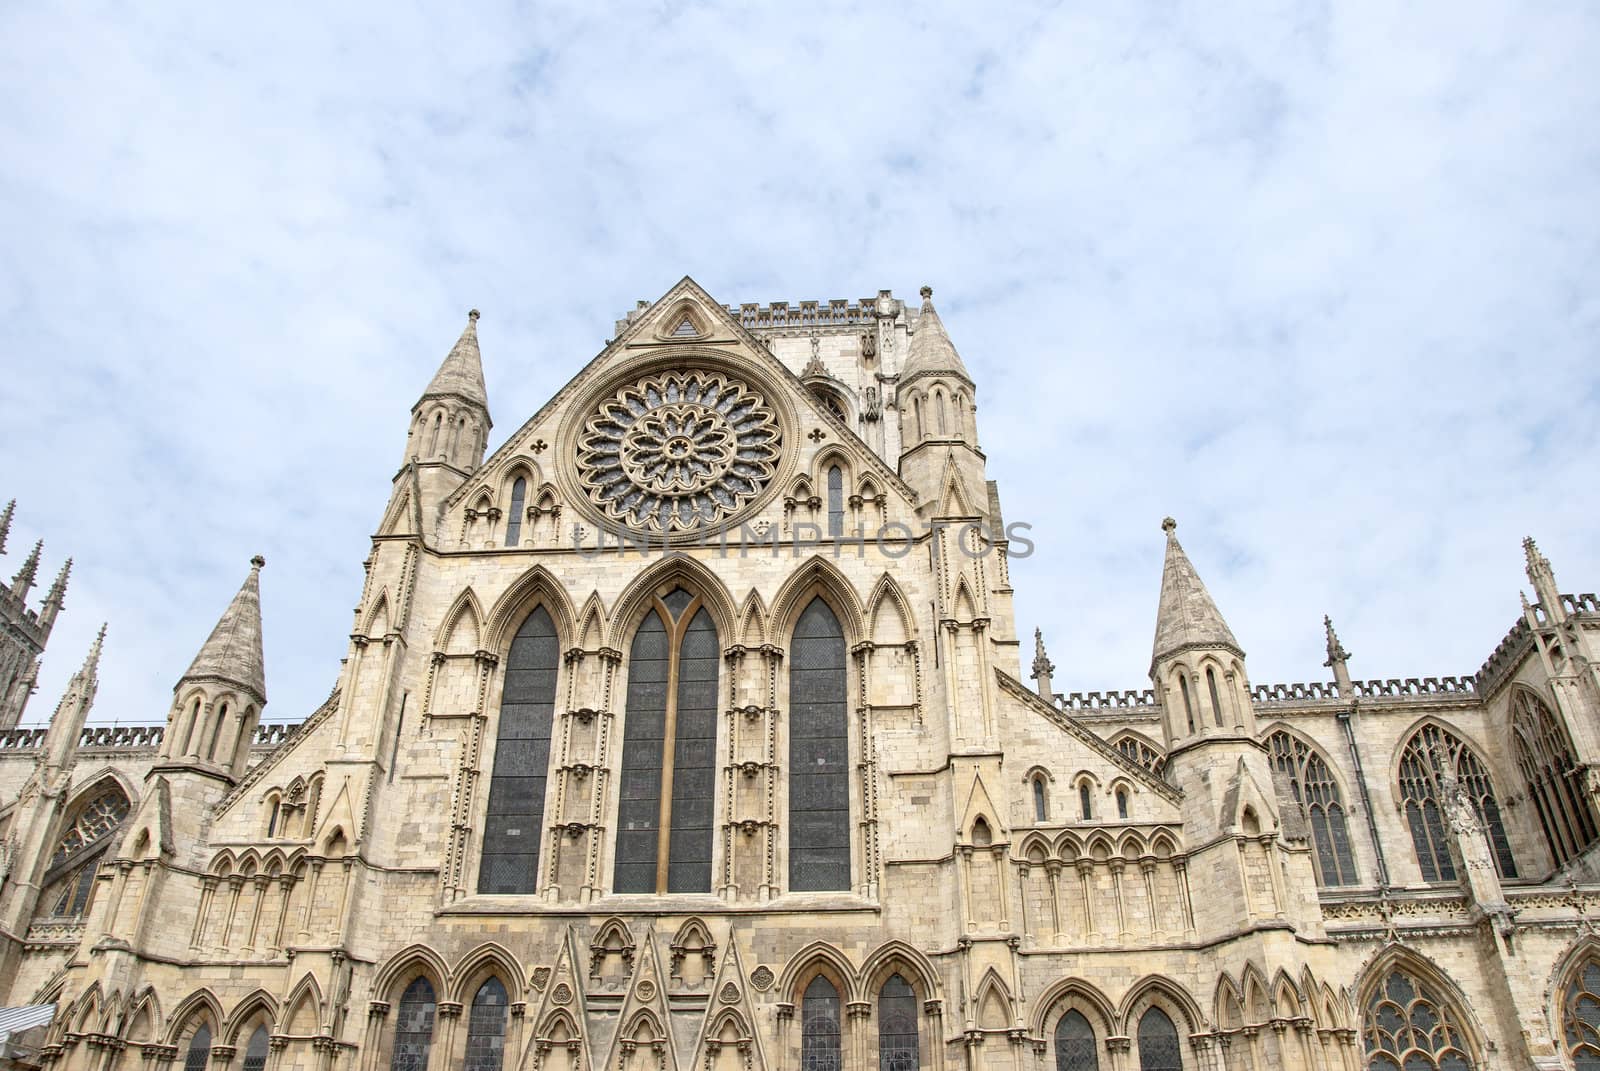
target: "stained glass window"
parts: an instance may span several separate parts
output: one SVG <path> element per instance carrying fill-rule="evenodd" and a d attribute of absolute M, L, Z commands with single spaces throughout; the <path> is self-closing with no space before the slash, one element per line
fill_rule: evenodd
<path fill-rule="evenodd" d="M 265 1026 L 258 1026 L 251 1036 L 245 1052 L 242 1071 L 264 1071 L 269 1052 L 269 1035 Z"/>
<path fill-rule="evenodd" d="M 1444 781 L 1451 778 L 1464 790 L 1488 837 L 1499 873 L 1506 878 L 1518 876 L 1488 767 L 1456 735 L 1431 723 L 1420 728 L 1407 742 L 1400 764 L 1400 790 L 1423 878 L 1427 881 L 1454 881 L 1456 873 L 1446 834 Z"/>
<path fill-rule="evenodd" d="M 51 867 L 59 865 L 86 848 L 94 846 L 120 826 L 130 810 L 129 799 L 116 784 L 108 784 L 80 809 L 76 818 L 61 837 L 51 861 Z"/>
<path fill-rule="evenodd" d="M 507 894 L 534 892 L 537 886 L 538 861 L 560 649 L 554 624 L 546 609 L 540 606 L 527 616 L 514 638 L 507 658 L 478 887 L 480 893 Z"/>
<path fill-rule="evenodd" d="M 1094 1032 L 1086 1017 L 1076 1010 L 1070 1010 L 1058 1021 L 1055 1032 L 1056 1071 L 1098 1071 L 1098 1052 Z"/>
<path fill-rule="evenodd" d="M 819 975 L 810 982 L 803 995 L 802 1004 L 802 1036 L 801 1071 L 841 1071 L 840 1001 L 838 991 L 827 979 Z"/>
<path fill-rule="evenodd" d="M 1567 1051 L 1573 1062 L 1575 1071 L 1600 1071 L 1600 962 L 1590 957 L 1574 975 L 1565 992 L 1563 1003 L 1563 1030 Z"/>
<path fill-rule="evenodd" d="M 1169 1016 L 1159 1008 L 1151 1007 L 1142 1014 L 1138 1029 L 1138 1043 L 1140 1071 L 1182 1071 L 1182 1057 L 1177 1032 Z"/>
<path fill-rule="evenodd" d="M 1473 1065 L 1455 1012 L 1439 999 L 1433 988 L 1405 969 L 1396 967 L 1390 971 L 1368 1000 L 1363 1031 L 1368 1071 L 1472 1071 Z"/>
<path fill-rule="evenodd" d="M 520 543 L 520 531 L 525 507 L 526 491 L 526 479 L 519 476 L 513 483 L 511 493 L 510 506 L 507 518 L 505 541 L 505 546 L 514 547 Z"/>
<path fill-rule="evenodd" d="M 850 888 L 850 864 L 847 693 L 844 637 L 841 626 L 826 601 L 815 597 L 801 615 L 793 636 L 790 677 L 789 887 L 796 891 L 843 890 Z"/>
<path fill-rule="evenodd" d="M 878 1010 L 879 1040 L 879 1071 L 917 1071 L 920 1065 L 918 1003 L 916 993 L 901 975 L 897 973 L 886 980 L 879 993 Z"/>
<path fill-rule="evenodd" d="M 1318 882 L 1324 886 L 1354 885 L 1358 881 L 1340 790 L 1322 756 L 1300 739 L 1280 730 L 1271 734 L 1268 741 L 1279 802 L 1297 808 L 1309 828 L 1314 850 L 1313 859 Z"/>
<path fill-rule="evenodd" d="M 1513 701 L 1513 728 L 1518 762 L 1555 863 L 1559 866 L 1594 842 L 1597 836 L 1594 812 L 1583 784 L 1583 775 L 1566 732 L 1542 700 L 1531 692 L 1518 688 Z"/>
<path fill-rule="evenodd" d="M 502 1066 L 508 1007 L 507 993 L 503 984 L 496 978 L 491 977 L 479 987 L 472 1003 L 466 1045 L 464 1071 L 500 1071 Z"/>
<path fill-rule="evenodd" d="M 1048 813 L 1045 784 L 1043 776 L 1035 776 L 1032 781 L 1032 789 L 1035 817 L 1035 822 L 1042 823 L 1048 821 Z"/>
<path fill-rule="evenodd" d="M 427 1071 L 429 1056 L 433 1034 L 436 1005 L 435 992 L 427 978 L 419 977 L 412 981 L 402 995 L 397 1011 L 393 1051 L 390 1064 L 391 1071 Z"/>
<path fill-rule="evenodd" d="M 1118 749 L 1124 756 L 1150 771 L 1159 775 L 1163 773 L 1165 763 L 1164 756 L 1156 749 L 1136 736 L 1129 735 L 1121 738 L 1115 742 Z"/>
<path fill-rule="evenodd" d="M 710 892 L 719 650 L 716 627 L 698 599 L 677 587 L 649 610 L 635 635 L 629 659 L 614 889 L 627 893 Z"/>
<path fill-rule="evenodd" d="M 191 1038 L 184 1062 L 184 1071 L 206 1071 L 210 1055 L 211 1041 L 211 1030 L 207 1024 L 201 1024 Z"/>
<path fill-rule="evenodd" d="M 837 539 L 842 535 L 844 526 L 843 474 L 840 466 L 831 466 L 827 472 L 827 488 L 828 534 L 830 538 Z"/>

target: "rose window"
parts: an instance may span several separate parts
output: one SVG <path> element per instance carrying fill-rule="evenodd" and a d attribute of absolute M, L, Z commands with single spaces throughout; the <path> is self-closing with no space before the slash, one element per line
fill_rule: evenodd
<path fill-rule="evenodd" d="M 782 443 L 776 414 L 751 387 L 720 373 L 696 370 L 660 373 L 623 387 L 587 420 L 578 440 L 578 463 L 581 479 L 592 500 L 611 519 L 632 527 L 668 532 L 683 530 L 725 518 L 753 499 L 772 478 Z"/>

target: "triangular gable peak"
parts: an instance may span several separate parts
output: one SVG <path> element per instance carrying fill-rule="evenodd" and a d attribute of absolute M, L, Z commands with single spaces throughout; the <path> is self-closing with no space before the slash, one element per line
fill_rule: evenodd
<path fill-rule="evenodd" d="M 1261 830 L 1278 828 L 1278 814 L 1273 800 L 1256 781 L 1245 762 L 1241 756 L 1229 781 L 1222 807 L 1222 828 L 1241 828 L 1245 826 L 1245 811 L 1253 811 Z"/>
<path fill-rule="evenodd" d="M 588 1071 L 592 1067 L 588 1047 L 588 1017 L 585 987 L 578 970 L 579 959 L 575 934 L 570 924 L 564 933 L 556 963 L 548 978 L 532 1020 L 532 1029 L 526 1041 L 521 1066 L 528 1071 L 557 1071 Z"/>
<path fill-rule="evenodd" d="M 655 930 L 651 928 L 641 943 L 643 952 L 633 974 L 621 1012 L 616 1021 L 616 1030 L 605 1066 L 609 1071 L 632 1071 L 640 1065 L 636 1053 L 648 1053 L 647 1065 L 660 1071 L 676 1071 L 678 1064 L 676 1048 L 670 1033 L 670 1015 L 666 998 L 667 977 L 661 969 Z"/>
<path fill-rule="evenodd" d="M 897 491 L 907 509 L 914 508 L 918 496 L 855 432 L 839 419 L 806 388 L 802 380 L 696 282 L 687 275 L 659 299 L 637 313 L 609 343 L 492 453 L 472 479 L 459 487 L 444 502 L 445 513 L 457 508 L 476 490 L 499 479 L 502 466 L 511 458 L 532 449 L 554 429 L 553 419 L 598 378 L 618 366 L 652 350 L 691 342 L 708 346 L 737 347 L 776 384 L 789 388 L 789 405 L 804 412 L 808 422 L 827 424 L 836 443 L 847 444 L 863 470 L 872 469 L 882 485 Z M 704 331 L 691 339 L 674 335 L 686 319 Z M 803 440 L 785 445 L 792 455 L 814 452 L 814 443 Z"/>
<path fill-rule="evenodd" d="M 730 926 L 724 950 L 713 979 L 706 1011 L 696 1043 L 692 1068 L 716 1067 L 719 1054 L 726 1048 L 751 1052 L 750 1066 L 762 1067 L 766 1066 L 750 992 L 734 933 Z"/>

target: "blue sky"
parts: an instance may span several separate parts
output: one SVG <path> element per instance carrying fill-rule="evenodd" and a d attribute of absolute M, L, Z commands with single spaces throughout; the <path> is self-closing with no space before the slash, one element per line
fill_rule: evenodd
<path fill-rule="evenodd" d="M 979 5 L 813 5 L 753 12 L 744 5 L 475 5 L 470 14 L 396 6 L 16 5 L 0 11 L 0 325 L 7 497 L 20 499 L 4 575 L 42 535 L 47 577 L 69 553 L 78 565 L 30 720 L 46 717 L 101 620 L 111 621 L 97 719 L 160 721 L 175 682 L 260 551 L 272 719 L 300 719 L 335 683 L 368 545 L 401 456 L 409 408 L 476 305 L 498 444 L 599 348 L 622 312 L 689 273 L 725 302 L 824 299 L 935 286 L 941 313 L 979 386 L 979 429 L 1009 519 L 1034 524 L 1037 555 L 1014 564 L 1019 632 L 1044 627 L 1064 690 L 1145 684 L 1167 513 L 1245 649 L 1254 682 L 1323 679 L 1321 614 L 1332 613 L 1359 677 L 1473 672 L 1518 615 L 1522 535 L 1535 534 L 1569 592 L 1600 587 L 1595 511 L 1600 143 L 1600 12 L 1580 3 L 1011 5 L 1003 19 Z"/>

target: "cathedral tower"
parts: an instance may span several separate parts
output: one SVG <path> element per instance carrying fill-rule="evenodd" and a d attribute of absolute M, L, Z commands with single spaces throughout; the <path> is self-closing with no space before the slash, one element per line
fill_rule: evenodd
<path fill-rule="evenodd" d="M 63 565 L 38 610 L 29 608 L 26 601 L 37 580 L 43 544 L 41 539 L 34 546 L 10 585 L 0 585 L 0 731 L 18 725 L 37 682 L 41 657 L 62 607 L 72 563 L 70 559 Z M 0 555 L 4 551 L 17 504 L 12 499 L 0 513 Z"/>

